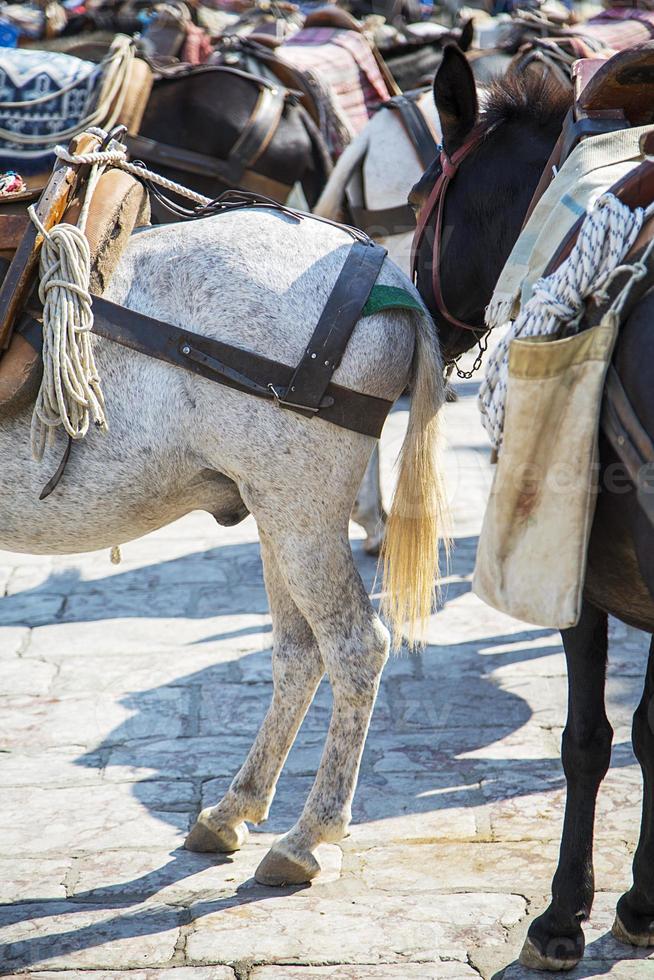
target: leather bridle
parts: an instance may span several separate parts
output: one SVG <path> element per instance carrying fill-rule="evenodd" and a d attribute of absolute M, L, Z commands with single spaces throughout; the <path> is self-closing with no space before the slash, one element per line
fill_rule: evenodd
<path fill-rule="evenodd" d="M 432 259 L 432 286 L 437 313 L 451 325 L 478 335 L 487 331 L 484 323 L 473 325 L 460 320 L 449 311 L 444 300 L 441 281 L 442 228 L 447 188 L 455 176 L 462 162 L 470 156 L 483 140 L 495 127 L 486 125 L 482 122 L 475 126 L 462 146 L 450 157 L 443 148 L 439 154 L 440 172 L 425 204 L 420 213 L 412 245 L 411 260 L 411 272 L 413 281 L 417 283 L 418 258 L 427 228 L 431 226 L 435 214 Z"/>

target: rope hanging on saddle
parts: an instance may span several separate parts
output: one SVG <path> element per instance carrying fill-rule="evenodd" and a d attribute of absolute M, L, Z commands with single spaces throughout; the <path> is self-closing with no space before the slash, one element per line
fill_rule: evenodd
<path fill-rule="evenodd" d="M 34 458 L 41 461 L 47 443 L 57 427 L 62 426 L 71 439 L 77 440 L 86 436 L 92 420 L 102 431 L 107 428 L 103 395 L 94 359 L 91 338 L 93 318 L 89 288 L 90 272 L 90 249 L 82 228 L 64 223 L 58 224 L 48 232 L 41 224 L 34 210 L 30 207 L 30 216 L 44 238 L 40 258 L 39 297 L 43 307 L 43 378 L 33 412 L 31 430 L 31 445 Z"/>
<path fill-rule="evenodd" d="M 31 434 L 32 453 L 37 462 L 42 459 L 46 445 L 58 427 L 63 427 L 69 438 L 75 440 L 84 438 L 92 421 L 102 432 L 107 430 L 104 399 L 93 353 L 91 334 L 93 326 L 92 298 L 90 291 L 90 247 L 84 232 L 92 197 L 105 166 L 95 161 L 91 168 L 77 225 L 61 222 L 47 232 L 31 205 L 27 212 L 43 238 L 39 269 L 39 298 L 43 307 L 43 377 L 32 415 Z M 91 128 L 89 132 L 102 138 L 106 136 L 104 131 Z"/>
<path fill-rule="evenodd" d="M 512 340 L 541 335 L 552 336 L 563 332 L 572 333 L 577 331 L 583 314 L 585 301 L 592 296 L 600 296 L 610 282 L 624 267 L 621 263 L 633 245 L 651 209 L 637 208 L 633 211 L 613 194 L 607 193 L 601 196 L 585 217 L 576 242 L 568 258 L 550 275 L 535 281 L 532 295 L 517 318 L 513 321 L 488 360 L 486 375 L 481 385 L 478 402 L 483 424 L 494 448 L 498 451 L 502 443 L 509 370 L 509 349 Z"/>

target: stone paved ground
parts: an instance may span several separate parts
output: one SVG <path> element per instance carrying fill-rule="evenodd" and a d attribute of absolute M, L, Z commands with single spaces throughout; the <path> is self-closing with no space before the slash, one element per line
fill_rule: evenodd
<path fill-rule="evenodd" d="M 324 874 L 308 889 L 274 891 L 253 884 L 253 870 L 273 838 L 293 822 L 307 793 L 327 723 L 329 693 L 322 688 L 282 777 L 270 820 L 235 857 L 208 857 L 187 853 L 179 846 L 198 807 L 217 801 L 243 756 L 270 697 L 270 631 L 254 524 L 224 531 L 200 513 L 124 548 L 123 565 L 112 567 L 106 554 L 57 559 L 0 554 L 0 651 L 2 706 L 0 733 L 0 974 L 12 976 L 27 969 L 45 980 L 428 980 L 469 980 L 478 976 L 519 980 L 527 975 L 514 963 L 531 915 L 543 909 L 557 852 L 563 800 L 559 745 L 565 702 L 564 665 L 558 636 L 493 613 L 470 593 L 469 580 L 490 470 L 487 449 L 474 409 L 474 385 L 465 385 L 458 404 L 450 405 L 448 467 L 457 541 L 443 609 L 432 621 L 429 646 L 421 656 L 404 655 L 388 664 L 364 758 L 351 837 L 340 847 L 323 847 Z M 569 977 L 651 978 L 654 957 L 616 945 L 609 933 L 616 898 L 629 882 L 630 860 L 639 821 L 640 781 L 629 744 L 628 719 L 639 694 L 646 646 L 642 635 L 614 626 L 609 691 L 617 747 L 598 810 L 597 896 L 584 964 Z M 385 484 L 406 423 L 406 406 L 399 406 L 384 437 Z M 375 566 L 355 541 L 358 565 L 372 587 Z"/>

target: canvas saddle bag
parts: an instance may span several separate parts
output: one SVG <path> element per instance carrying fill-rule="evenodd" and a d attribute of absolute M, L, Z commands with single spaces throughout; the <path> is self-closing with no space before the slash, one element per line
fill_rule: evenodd
<path fill-rule="evenodd" d="M 512 341 L 509 358 L 509 381 L 505 412 L 504 439 L 481 531 L 472 590 L 489 605 L 521 620 L 540 626 L 563 629 L 578 623 L 585 577 L 587 544 L 595 508 L 598 471 L 598 431 L 604 382 L 618 331 L 614 319 L 607 318 L 597 326 L 561 340 L 541 337 Z"/>

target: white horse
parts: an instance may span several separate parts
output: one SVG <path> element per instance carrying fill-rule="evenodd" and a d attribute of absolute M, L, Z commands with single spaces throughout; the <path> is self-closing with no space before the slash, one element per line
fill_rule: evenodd
<path fill-rule="evenodd" d="M 375 440 L 317 419 L 309 419 L 95 337 L 95 354 L 107 401 L 109 433 L 92 432 L 75 446 L 63 480 L 48 500 L 38 502 L 39 491 L 60 460 L 64 438 L 58 438 L 39 464 L 29 455 L 30 410 L 0 421 L 0 548 L 45 555 L 100 549 L 133 539 L 199 508 L 230 524 L 250 510 L 258 523 L 266 583 L 273 623 L 273 700 L 250 752 L 222 801 L 202 811 L 185 844 L 191 850 L 235 851 L 247 837 L 246 823 L 266 820 L 278 776 L 322 675 L 326 672 L 333 690 L 334 709 L 318 774 L 297 824 L 265 855 L 256 877 L 267 884 L 307 881 L 320 869 L 312 852 L 323 841 L 337 841 L 346 833 L 363 746 L 389 644 L 388 632 L 374 611 L 354 565 L 348 538 L 348 516 Z M 299 361 L 352 242 L 344 230 L 309 219 L 296 222 L 277 212 L 247 210 L 190 223 L 146 230 L 133 237 L 106 294 L 108 298 L 143 313 L 294 365 Z M 413 394 L 396 495 L 389 519 L 386 553 L 389 618 L 395 633 L 428 614 L 437 562 L 437 536 L 442 500 L 434 451 L 443 392 L 442 369 L 433 324 L 427 314 L 392 311 L 360 319 L 334 378 L 338 384 L 394 400 L 411 380 Z M 378 281 L 412 289 L 400 271 L 386 260 Z"/>
<path fill-rule="evenodd" d="M 375 114 L 362 131 L 348 146 L 337 162 L 314 209 L 314 213 L 331 219 L 347 221 L 346 192 L 355 171 L 361 167 L 364 195 L 363 205 L 369 210 L 383 210 L 406 204 L 410 190 L 423 174 L 423 166 L 398 112 L 382 108 Z M 381 228 L 373 235 L 375 240 L 386 247 L 390 256 L 406 273 L 410 275 L 410 258 L 414 224 L 399 232 Z M 417 98 L 416 103 L 438 143 L 441 139 L 441 129 L 430 88 Z"/>
<path fill-rule="evenodd" d="M 354 173 L 360 168 L 364 194 L 363 206 L 370 211 L 387 209 L 406 204 L 409 192 L 422 175 L 423 165 L 397 111 L 379 110 L 363 130 L 349 145 L 339 159 L 314 210 L 316 214 L 335 220 L 348 221 L 346 192 Z M 366 530 L 364 549 L 371 554 L 377 554 L 383 540 L 385 515 L 381 495 L 378 452 L 376 448 L 367 468 L 355 502 L 352 518 Z M 389 229 L 380 229 L 374 239 L 386 247 L 390 257 L 409 275 L 414 226 L 410 226 L 402 231 L 389 234 Z M 431 89 L 417 99 L 417 104 L 438 143 L 441 138 L 441 131 Z"/>

